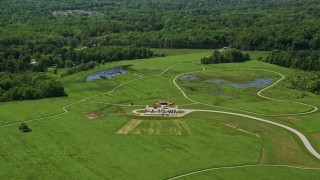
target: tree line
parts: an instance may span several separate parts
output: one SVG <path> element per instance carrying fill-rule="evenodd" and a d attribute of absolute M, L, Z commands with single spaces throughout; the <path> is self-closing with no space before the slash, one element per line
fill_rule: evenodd
<path fill-rule="evenodd" d="M 7 47 L 3 46 L 0 46 L 0 71 L 4 72 L 13 73 L 18 73 L 23 72 L 29 70 L 35 72 L 42 72 L 46 71 L 48 67 L 65 68 L 69 68 L 83 64 L 91 65 L 89 62 L 103 63 L 107 62 L 116 61 L 127 59 L 129 60 L 134 59 L 149 58 L 156 55 L 149 48 L 141 47 L 137 47 L 136 45 L 126 46 L 102 46 L 90 48 L 84 47 L 75 48 L 69 47 L 58 47 L 53 44 L 39 44 L 37 45 L 29 44 L 27 45 L 16 45 Z"/>
<path fill-rule="evenodd" d="M 318 95 L 320 95 L 320 73 L 314 73 L 297 71 L 292 75 L 290 75 L 287 79 L 287 80 L 290 84 L 290 88 L 295 89 L 302 91 L 306 91 L 314 93 Z"/>
<path fill-rule="evenodd" d="M 234 49 L 226 49 L 228 50 L 223 50 L 221 51 L 215 50 L 212 54 L 211 56 L 203 57 L 201 60 L 201 64 L 212 64 L 227 63 L 244 62 L 250 59 L 249 54 L 247 53 L 243 54 L 240 50 Z"/>
<path fill-rule="evenodd" d="M 0 5 L 0 72 L 5 72 L 3 76 L 18 76 L 28 71 L 33 76 L 37 76 L 36 72 L 44 72 L 49 67 L 66 68 L 66 75 L 89 69 L 100 63 L 129 59 L 147 58 L 156 56 L 149 48 L 153 47 L 162 48 L 219 48 L 228 46 L 242 50 L 291 50 L 287 52 L 273 52 L 266 61 L 274 64 L 306 70 L 319 71 L 319 55 L 317 51 L 320 47 L 320 5 L 318 0 L 301 0 L 297 1 L 259 0 L 199 0 L 195 1 L 177 0 L 142 0 L 138 1 L 100 0 L 91 1 L 81 0 L 76 1 L 66 0 L 58 0 L 54 1 L 38 0 L 19 1 L 15 0 L 1 0 Z M 245 54 L 241 55 L 235 50 L 234 54 L 226 55 L 221 52 L 214 52 L 212 56 L 203 58 L 202 63 L 241 62 L 249 58 Z M 54 15 L 54 11 L 79 10 L 96 12 L 96 16 L 91 16 L 85 13 L 78 13 L 67 15 Z M 2 95 L 5 99 L 25 99 L 33 96 L 20 96 L 17 90 L 17 98 L 12 95 L 5 95 L 9 90 L 1 88 Z M 46 96 L 34 95 L 39 98 Z"/>
<path fill-rule="evenodd" d="M 113 61 L 117 61 L 126 59 L 130 60 L 132 59 L 149 58 L 156 55 L 149 48 L 139 47 L 135 45 L 127 46 L 101 46 L 89 48 L 85 47 L 71 48 L 73 47 L 59 47 L 56 45 L 47 43 L 35 45 L 30 43 L 26 45 L 13 45 L 6 47 L 0 45 L 0 102 L 6 101 L 23 100 L 28 100 L 44 98 L 65 96 L 66 94 L 62 85 L 56 80 L 50 78 L 41 72 L 46 72 L 49 67 L 53 67 L 52 73 L 58 74 L 58 69 L 63 68 L 67 69 L 60 73 L 62 77 L 82 71 L 92 69 L 98 65 Z"/>
<path fill-rule="evenodd" d="M 42 42 L 53 42 L 60 46 L 69 46 L 76 47 L 80 46 L 93 47 L 98 45 L 111 46 L 123 46 L 135 44 L 139 46 L 175 48 L 215 48 L 230 46 L 243 50 L 270 50 L 277 49 L 284 50 L 291 49 L 295 50 L 320 49 L 320 3 L 316 0 L 283 1 L 273 0 L 236 0 L 202 0 L 192 1 L 178 0 L 174 1 L 168 0 L 142 0 L 138 1 L 98 0 L 93 1 L 79 0 L 77 2 L 69 0 L 61 1 L 33 0 L 23 1 L 1 0 L 0 5 L 0 23 L 1 31 L 0 44 L 7 46 L 15 45 L 38 44 Z M 80 13 L 62 16 L 52 15 L 56 10 L 80 10 L 97 12 L 97 16 L 90 16 L 84 13 Z"/>
<path fill-rule="evenodd" d="M 36 73 L 26 72 L 19 74 L 13 74 L 1 72 L 0 75 L 0 102 L 20 100 L 31 100 L 45 98 L 55 97 L 68 96 L 65 92 L 63 87 L 60 82 L 53 79 L 42 73 Z"/>
<path fill-rule="evenodd" d="M 304 50 L 300 51 L 273 51 L 262 61 L 277 65 L 286 67 L 298 69 L 306 71 L 319 71 L 320 69 L 320 51 L 308 50 Z"/>
<path fill-rule="evenodd" d="M 265 59 L 259 58 L 259 60 L 269 63 L 274 64 L 285 67 L 297 69 L 309 72 L 296 71 L 295 74 L 288 77 L 287 80 L 290 84 L 290 88 L 296 89 L 302 91 L 306 91 L 314 93 L 318 95 L 320 94 L 320 76 L 319 72 L 320 68 L 320 51 L 308 50 L 294 51 L 271 51 Z"/>

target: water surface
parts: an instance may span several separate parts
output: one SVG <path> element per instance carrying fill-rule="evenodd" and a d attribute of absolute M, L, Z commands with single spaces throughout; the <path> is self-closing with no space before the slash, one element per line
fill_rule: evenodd
<path fill-rule="evenodd" d="M 111 79 L 116 76 L 126 74 L 126 69 L 125 71 L 123 66 L 120 67 L 117 67 L 103 70 L 98 72 L 96 72 L 92 74 L 87 77 L 86 81 L 91 81 L 96 79 L 100 79 L 104 78 Z"/>
<path fill-rule="evenodd" d="M 182 76 L 180 79 L 180 80 L 185 81 L 192 81 L 201 79 L 194 74 L 189 74 Z"/>
<path fill-rule="evenodd" d="M 217 85 L 219 86 L 226 85 L 230 85 L 240 89 L 253 88 L 260 88 L 265 87 L 273 82 L 272 78 L 258 78 L 248 83 L 237 83 L 225 80 L 226 79 L 214 78 L 216 79 L 205 80 L 204 82 Z"/>

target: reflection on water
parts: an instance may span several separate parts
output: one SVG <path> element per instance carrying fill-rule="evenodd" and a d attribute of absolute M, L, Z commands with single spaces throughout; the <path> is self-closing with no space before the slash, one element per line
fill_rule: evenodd
<path fill-rule="evenodd" d="M 118 75 L 121 75 L 126 74 L 126 70 L 124 70 L 124 67 L 115 67 L 117 68 L 112 68 L 100 71 L 92 74 L 87 77 L 86 81 L 91 81 L 97 79 L 107 78 L 110 79 Z"/>
<path fill-rule="evenodd" d="M 222 97 L 228 99 L 232 99 L 230 98 L 236 97 L 237 98 L 241 96 L 237 95 L 239 94 L 233 95 L 226 94 L 220 91 L 216 90 L 213 90 L 207 89 L 203 91 L 205 92 L 216 95 L 217 96 Z"/>
<path fill-rule="evenodd" d="M 188 74 L 183 76 L 179 79 L 183 81 L 190 81 L 197 80 L 201 79 L 194 74 Z"/>
<path fill-rule="evenodd" d="M 226 85 L 236 86 L 235 87 L 240 89 L 253 88 L 259 88 L 264 87 L 272 83 L 272 78 L 259 78 L 254 80 L 254 81 L 247 83 L 236 83 L 222 79 L 214 78 L 216 79 L 207 80 L 203 81 L 212 84 L 214 84 L 220 86 L 225 84 Z"/>

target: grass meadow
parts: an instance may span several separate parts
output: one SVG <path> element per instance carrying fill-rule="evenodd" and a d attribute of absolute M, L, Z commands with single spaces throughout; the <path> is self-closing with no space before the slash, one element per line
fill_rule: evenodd
<path fill-rule="evenodd" d="M 271 78 L 274 82 L 281 77 L 276 74 L 264 71 L 246 70 L 242 68 L 266 69 L 279 72 L 286 76 L 296 72 L 293 70 L 256 61 L 257 57 L 265 57 L 266 52 L 249 52 L 253 60 L 243 63 L 205 65 L 206 72 L 199 63 L 200 58 L 210 54 L 212 50 L 157 50 L 157 53 L 167 54 L 167 57 L 107 63 L 92 70 L 71 75 L 60 79 L 69 97 L 5 103 L 0 103 L 0 126 L 17 122 L 21 122 L 48 116 L 63 113 L 63 107 L 67 106 L 68 113 L 62 115 L 30 122 L 28 124 L 33 131 L 29 133 L 23 133 L 18 130 L 19 124 L 4 127 L 0 127 L 0 179 L 165 179 L 190 172 L 213 167 L 228 167 L 242 165 L 254 165 L 251 167 L 214 170 L 185 177 L 190 179 L 314 179 L 320 175 L 320 170 L 307 170 L 284 167 L 267 167 L 267 165 L 283 165 L 320 168 L 320 162 L 308 152 L 298 138 L 293 134 L 279 127 L 239 117 L 221 114 L 196 112 L 180 118 L 140 117 L 132 114 L 132 110 L 142 108 L 159 100 L 169 100 L 175 102 L 181 108 L 222 110 L 239 113 L 239 111 L 222 109 L 224 106 L 266 115 L 258 116 L 290 126 L 302 132 L 320 153 L 320 113 L 296 116 L 285 115 L 268 117 L 270 115 L 305 112 L 310 111 L 309 107 L 283 102 L 275 102 L 258 97 L 256 93 L 263 88 L 238 89 L 228 85 L 221 87 L 203 82 L 204 79 L 221 78 L 239 82 L 249 82 L 257 78 Z M 274 98 L 302 102 L 320 107 L 320 97 L 309 93 L 302 99 L 300 91 L 288 89 L 288 82 L 284 80 L 275 86 L 263 92 L 263 95 Z M 96 80 L 86 83 L 85 78 L 92 73 L 100 70 L 125 65 L 131 65 L 127 70 L 127 74 L 110 79 Z M 177 82 L 189 97 L 197 101 L 217 106 L 209 106 L 196 104 L 190 105 L 191 101 L 185 98 L 172 82 L 175 77 L 193 71 L 201 80 L 189 81 L 182 81 L 178 77 Z M 220 90 L 225 96 L 205 92 L 204 89 Z M 92 113 L 102 115 L 94 119 L 88 119 L 87 115 Z M 136 106 L 128 106 L 129 102 L 134 102 Z M 235 97 L 229 97 L 230 94 L 239 94 Z M 130 83 L 119 85 L 129 81 Z"/>

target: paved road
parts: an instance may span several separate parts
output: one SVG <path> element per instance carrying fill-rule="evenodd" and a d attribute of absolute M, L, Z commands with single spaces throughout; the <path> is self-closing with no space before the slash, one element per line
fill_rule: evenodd
<path fill-rule="evenodd" d="M 297 130 L 285 125 L 261 118 L 255 117 L 254 116 L 237 113 L 221 111 L 209 110 L 203 110 L 185 109 L 180 109 L 183 111 L 191 113 L 194 112 L 208 112 L 215 113 L 226 114 L 230 115 L 243 117 L 259 121 L 270 124 L 286 129 L 295 134 L 300 138 L 304 145 L 310 153 L 318 159 L 320 159 L 320 155 L 312 146 L 308 140 L 301 132 L 297 131 Z"/>
<path fill-rule="evenodd" d="M 248 115 L 244 114 L 229 112 L 224 111 L 206 110 L 182 109 L 186 113 L 201 112 L 205 112 L 225 114 L 243 117 L 271 124 L 276 126 L 281 127 L 297 135 L 301 140 L 308 151 L 318 159 L 320 159 L 320 155 L 312 146 L 305 136 L 300 132 L 288 126 L 268 120 Z M 150 77 L 159 76 L 165 73 L 171 68 L 179 63 L 170 66 L 163 71 L 159 74 L 146 77 L 137 78 L 123 83 L 117 86 L 110 91 L 100 94 L 88 97 L 82 99 L 62 107 L 63 111 L 62 113 L 25 121 L 17 122 L 0 126 L 2 128 L 18 124 L 22 122 L 30 122 L 42 120 L 59 116 L 61 116 L 69 112 L 67 108 L 74 105 L 87 100 L 91 98 L 111 93 L 126 84 L 133 82 L 137 80 L 144 79 Z M 294 103 L 311 107 L 314 109 L 308 112 L 303 113 L 291 114 L 289 115 L 294 115 L 309 114 L 317 111 L 319 109 L 314 106 L 302 103 L 290 101 L 280 100 L 275 99 L 271 98 L 261 95 L 262 92 L 272 87 L 284 79 L 284 76 L 280 73 L 274 71 L 264 70 L 262 71 L 267 71 L 279 74 L 282 78 L 278 80 L 274 83 L 266 88 L 263 89 L 256 94 L 263 98 L 275 101 L 280 101 Z M 179 178 L 202 172 L 209 171 L 217 169 L 230 168 L 236 168 L 254 166 L 258 165 L 244 165 L 242 166 L 214 168 L 213 168 L 196 171 L 182 175 L 171 178 L 169 179 L 175 179 Z M 173 83 L 186 99 L 190 100 L 194 104 L 200 104 L 204 105 L 213 106 L 208 104 L 202 103 L 194 100 L 188 97 L 184 91 L 180 88 L 176 82 L 176 79 L 181 76 L 187 74 L 194 72 L 192 72 L 181 74 L 173 79 Z M 313 169 L 311 168 L 303 168 L 291 166 L 281 165 L 274 165 L 277 167 L 289 167 L 303 169 Z M 249 112 L 237 109 L 223 107 L 226 109 L 230 109 L 249 113 L 254 114 L 258 113 Z M 201 71 L 207 71 L 203 66 Z M 258 70 L 256 69 L 250 69 L 253 70 Z M 201 72 L 199 71 L 193 71 L 196 72 Z"/>
<path fill-rule="evenodd" d="M 285 125 L 275 122 L 261 118 L 255 117 L 254 116 L 237 113 L 223 111 L 209 110 L 204 110 L 186 109 L 178 109 L 185 112 L 182 114 L 184 115 L 195 112 L 207 112 L 214 113 L 225 114 L 230 115 L 243 117 L 270 124 L 283 128 L 297 135 L 301 140 L 308 151 L 314 156 L 318 159 L 320 159 L 320 155 L 313 147 L 306 137 L 300 132 L 295 129 Z M 138 110 L 134 110 L 131 112 L 141 115 L 143 114 L 139 113 L 138 114 Z"/>
<path fill-rule="evenodd" d="M 279 127 L 281 127 L 292 132 L 298 136 L 300 138 L 304 145 L 310 153 L 318 159 L 320 159 L 320 154 L 313 148 L 311 144 L 305 136 L 300 132 L 288 126 L 268 120 L 248 115 L 244 114 L 229 112 L 225 111 L 207 110 L 182 109 L 182 110 L 190 113 L 191 112 L 209 112 L 239 116 L 259 121 L 275 125 Z M 279 100 L 271 98 L 261 95 L 262 92 L 274 86 L 285 78 L 285 76 L 280 73 L 273 71 L 261 69 L 247 69 L 250 70 L 258 70 L 276 73 L 277 74 L 281 76 L 281 78 L 274 83 L 258 92 L 257 95 L 263 98 L 274 101 L 279 101 L 293 103 L 302 105 L 314 108 L 310 111 L 302 113 L 291 114 L 285 114 L 287 115 L 293 115 L 310 114 L 315 112 L 318 111 L 318 108 L 312 105 L 296 102 L 293 101 Z M 194 72 L 184 73 L 179 75 L 175 77 L 172 81 L 173 83 L 186 99 L 187 99 L 194 103 L 199 104 L 217 107 L 217 106 L 212 105 L 199 102 L 188 97 L 187 95 L 177 83 L 176 80 L 181 76 L 192 73 L 199 72 L 201 71 L 193 71 Z M 252 112 L 231 108 L 221 107 L 218 108 L 222 108 L 234 110 L 248 113 L 253 114 L 264 115 Z M 204 67 L 203 69 L 202 67 L 202 71 L 205 71 Z"/>

